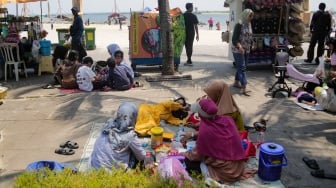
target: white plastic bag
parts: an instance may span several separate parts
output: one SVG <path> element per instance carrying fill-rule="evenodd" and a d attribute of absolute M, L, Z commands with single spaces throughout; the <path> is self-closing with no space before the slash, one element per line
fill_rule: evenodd
<path fill-rule="evenodd" d="M 38 59 L 39 58 L 39 54 L 40 44 L 38 40 L 34 40 L 32 44 L 32 51 L 31 49 L 32 56 L 34 59 Z"/>
<path fill-rule="evenodd" d="M 180 162 L 178 158 L 184 156 L 167 156 L 169 157 L 161 158 L 160 162 L 158 166 L 159 171 L 162 177 L 168 178 L 166 177 L 171 177 L 177 180 L 179 186 L 181 186 L 184 181 L 187 180 L 191 181 L 192 180 L 188 173 L 185 169 L 181 162 Z"/>
<path fill-rule="evenodd" d="M 325 78 L 326 77 L 325 66 L 324 67 L 325 62 L 323 57 L 321 57 L 323 56 L 319 57 L 319 64 L 314 73 L 315 76 L 321 79 Z"/>

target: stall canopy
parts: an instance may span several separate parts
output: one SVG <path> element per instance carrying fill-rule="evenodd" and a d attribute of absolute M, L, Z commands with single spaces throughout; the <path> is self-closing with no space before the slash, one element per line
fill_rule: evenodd
<path fill-rule="evenodd" d="M 0 7 L 8 3 L 13 2 L 17 2 L 14 0 L 0 0 Z"/>

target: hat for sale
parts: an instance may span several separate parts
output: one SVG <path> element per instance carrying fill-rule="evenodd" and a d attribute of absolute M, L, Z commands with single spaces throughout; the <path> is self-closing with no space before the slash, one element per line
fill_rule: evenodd
<path fill-rule="evenodd" d="M 292 18 L 301 20 L 301 16 L 299 12 L 294 11 L 290 11 L 290 17 L 292 17 Z"/>
<path fill-rule="evenodd" d="M 303 22 L 301 21 L 303 20 L 295 20 L 293 19 L 289 21 L 289 30 L 294 33 L 298 34 L 302 34 L 300 35 L 304 34 L 305 30 L 305 26 Z"/>
<path fill-rule="evenodd" d="M 303 40 L 302 35 L 297 34 L 293 33 L 292 34 L 288 34 L 287 38 L 290 43 L 295 46 L 298 46 L 302 44 L 300 43 L 304 41 Z"/>
<path fill-rule="evenodd" d="M 290 7 L 291 10 L 299 13 L 303 12 L 303 11 L 301 3 L 292 3 Z"/>
<path fill-rule="evenodd" d="M 79 12 L 79 8 L 75 6 L 71 8 L 71 11 L 78 12 Z"/>
<path fill-rule="evenodd" d="M 300 46 L 296 46 L 294 47 L 289 50 L 289 54 L 293 57 L 302 56 L 304 52 L 303 48 Z"/>

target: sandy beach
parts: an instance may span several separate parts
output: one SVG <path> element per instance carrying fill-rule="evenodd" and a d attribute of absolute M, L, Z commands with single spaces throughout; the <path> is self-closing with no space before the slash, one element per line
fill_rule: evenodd
<path fill-rule="evenodd" d="M 12 79 L 7 82 L 0 81 L 1 85 L 9 88 L 8 94 L 0 107 L 0 187 L 11 187 L 15 177 L 23 171 L 28 163 L 39 160 L 54 160 L 60 162 L 78 164 L 88 139 L 92 123 L 102 123 L 112 116 L 120 103 L 124 101 L 133 101 L 137 103 L 149 102 L 150 103 L 163 101 L 178 96 L 185 96 L 187 101 L 191 103 L 204 94 L 202 89 L 207 81 L 214 78 L 224 79 L 229 85 L 233 83 L 235 70 L 228 55 L 229 44 L 221 42 L 221 31 L 214 30 L 210 31 L 205 28 L 200 28 L 200 41 L 194 43 L 193 67 L 186 67 L 181 65 L 178 74 L 187 75 L 192 75 L 192 80 L 153 82 L 146 82 L 144 76 L 160 75 L 160 70 L 156 67 L 141 67 L 137 70 L 143 74 L 138 80 L 144 83 L 144 87 L 132 89 L 124 92 L 98 92 L 62 94 L 58 88 L 52 89 L 40 89 L 43 85 L 52 79 L 52 74 L 43 73 L 42 76 L 31 75 L 26 79 L 21 77 L 19 83 Z M 261 118 L 268 119 L 265 141 L 279 143 L 284 147 L 288 162 L 288 166 L 282 168 L 281 180 L 286 187 L 315 188 L 334 187 L 334 182 L 330 180 L 313 178 L 310 174 L 310 170 L 301 159 L 305 156 L 316 159 L 322 169 L 332 173 L 336 167 L 336 159 L 335 114 L 322 111 L 313 111 L 305 110 L 296 105 L 293 97 L 289 98 L 284 97 L 272 98 L 266 90 L 276 81 L 271 66 L 265 67 L 252 67 L 248 69 L 248 87 L 252 90 L 251 97 L 243 96 L 238 89 L 231 87 L 231 92 L 244 116 L 246 125 L 250 125 Z M 111 43 L 118 43 L 125 52 L 125 57 L 128 61 L 128 54 L 129 40 L 127 27 L 123 25 L 123 30 L 119 30 L 119 25 L 107 25 L 93 24 L 89 27 L 96 27 L 95 36 L 96 49 L 87 51 L 95 60 L 105 60 L 108 56 L 106 46 Z M 57 155 L 53 151 L 65 140 L 75 140 L 80 146 L 74 155 L 68 156 Z M 68 28 L 70 24 L 55 24 L 52 31 L 49 24 L 45 24 L 43 28 L 49 32 L 47 38 L 54 43 L 58 42 L 57 28 Z M 312 73 L 317 65 L 302 64 L 306 54 L 291 61 L 302 71 Z M 303 82 L 289 78 L 286 82 L 293 88 L 300 86 Z M 181 62 L 185 63 L 186 57 L 184 50 L 181 56 Z M 255 139 L 256 133 L 252 133 L 250 138 Z M 302 45 L 306 51 L 308 44 Z"/>

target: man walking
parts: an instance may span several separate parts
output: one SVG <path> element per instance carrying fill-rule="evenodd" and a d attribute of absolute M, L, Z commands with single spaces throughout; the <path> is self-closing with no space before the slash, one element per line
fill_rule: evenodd
<path fill-rule="evenodd" d="M 79 61 L 81 61 L 83 57 L 85 57 L 87 54 L 83 46 L 82 41 L 82 36 L 84 31 L 84 27 L 82 18 L 78 15 L 79 11 L 78 7 L 73 7 L 71 10 L 74 17 L 73 23 L 70 27 L 71 42 L 71 49 L 77 51 L 79 55 Z"/>
<path fill-rule="evenodd" d="M 199 40 L 198 25 L 199 22 L 197 16 L 192 13 L 193 11 L 193 4 L 191 3 L 186 3 L 186 12 L 184 13 L 185 25 L 186 38 L 185 42 L 185 46 L 187 57 L 187 62 L 183 65 L 187 66 L 191 66 L 193 65 L 191 59 L 192 54 L 193 50 L 193 41 L 194 43 L 195 34 L 196 32 L 196 38 L 197 42 Z"/>
<path fill-rule="evenodd" d="M 311 63 L 314 58 L 314 49 L 316 45 L 316 43 L 318 43 L 317 54 L 315 61 L 316 64 L 319 64 L 319 57 L 323 56 L 325 41 L 326 37 L 330 31 L 331 27 L 331 21 L 330 16 L 326 11 L 325 13 L 326 4 L 324 3 L 320 3 L 319 6 L 319 10 L 313 14 L 312 19 L 310 25 L 310 31 L 312 35 L 310 41 L 310 43 L 307 54 L 307 59 L 303 60 L 306 62 Z"/>

